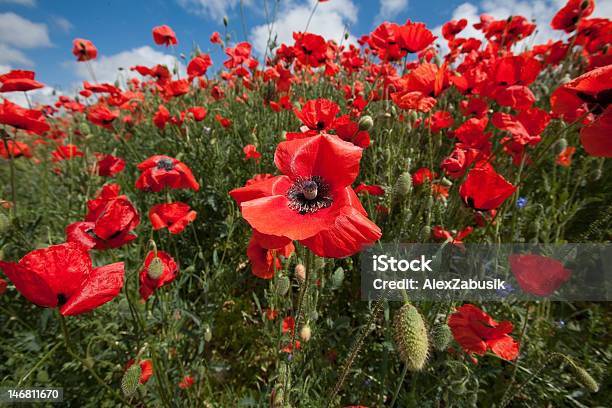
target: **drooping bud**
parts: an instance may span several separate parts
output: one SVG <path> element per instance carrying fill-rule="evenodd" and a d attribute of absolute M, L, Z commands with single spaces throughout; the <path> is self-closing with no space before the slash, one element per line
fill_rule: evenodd
<path fill-rule="evenodd" d="M 439 323 L 434 326 L 432 333 L 432 345 L 436 350 L 441 351 L 446 350 L 452 339 L 452 333 L 449 327 L 446 323 Z"/>
<path fill-rule="evenodd" d="M 394 335 L 395 343 L 401 359 L 410 371 L 421 371 L 425 365 L 428 356 L 429 346 L 427 331 L 423 318 L 416 308 L 412 304 L 408 303 L 400 308 L 396 313 L 394 319 Z"/>
<path fill-rule="evenodd" d="M 571 368 L 574 373 L 576 377 L 575 379 L 579 382 L 586 388 L 590 391 L 596 393 L 599 389 L 599 385 L 589 373 L 583 368 L 575 364 L 570 364 Z"/>
<path fill-rule="evenodd" d="M 441 184 L 446 187 L 451 187 L 453 185 L 452 181 L 448 179 L 445 177 L 444 176 L 441 180 Z"/>
<path fill-rule="evenodd" d="M 223 18 L 223 23 L 225 27 L 227 27 L 229 22 L 228 18 L 229 17 L 225 16 Z"/>
<path fill-rule="evenodd" d="M 372 117 L 368 115 L 365 115 L 360 118 L 358 124 L 360 132 L 361 131 L 369 131 L 374 126 L 374 122 Z"/>
<path fill-rule="evenodd" d="M 556 155 L 558 155 L 564 152 L 566 149 L 568 145 L 567 141 L 565 138 L 561 138 L 555 142 L 554 147 L 554 151 Z"/>
<path fill-rule="evenodd" d="M 160 278 L 159 277 L 163 274 L 164 269 L 164 265 L 162 259 L 156 256 L 151 261 L 147 270 L 147 274 L 150 278 L 155 280 Z"/>
<path fill-rule="evenodd" d="M 340 267 L 336 269 L 332 275 L 331 279 L 332 283 L 332 287 L 335 289 L 339 288 L 342 284 L 345 276 L 344 271 L 342 267 Z"/>
<path fill-rule="evenodd" d="M 139 363 L 135 362 L 125 372 L 122 378 L 121 383 L 121 388 L 125 396 L 131 396 L 137 391 L 139 383 L 141 372 L 141 368 Z"/>

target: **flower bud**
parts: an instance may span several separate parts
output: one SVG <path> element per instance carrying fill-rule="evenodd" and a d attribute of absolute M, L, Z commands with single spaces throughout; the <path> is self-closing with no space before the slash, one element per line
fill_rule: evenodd
<path fill-rule="evenodd" d="M 568 145 L 567 141 L 565 138 L 561 138 L 555 142 L 554 147 L 554 151 L 556 155 L 558 155 L 564 152 Z"/>
<path fill-rule="evenodd" d="M 571 368 L 575 375 L 577 381 L 581 383 L 585 388 L 592 392 L 596 393 L 599 389 L 599 385 L 587 371 L 583 368 L 575 364 L 571 364 Z"/>
<path fill-rule="evenodd" d="M 141 368 L 139 363 L 135 362 L 125 372 L 122 378 L 121 383 L 121 388 L 125 396 L 132 396 L 137 390 L 141 373 Z"/>
<path fill-rule="evenodd" d="M 284 275 L 278 277 L 275 284 L 274 289 L 275 294 L 279 296 L 285 296 L 289 290 L 290 288 L 290 281 L 288 277 Z"/>
<path fill-rule="evenodd" d="M 449 327 L 446 323 L 439 323 L 434 326 L 432 333 L 432 345 L 436 350 L 441 351 L 445 350 L 448 346 L 452 339 L 452 335 L 451 331 Z"/>
<path fill-rule="evenodd" d="M 304 265 L 302 264 L 297 264 L 294 271 L 295 273 L 295 275 L 300 282 L 302 282 L 305 280 L 306 276 L 306 269 Z"/>
<path fill-rule="evenodd" d="M 304 342 L 308 342 L 310 340 L 311 336 L 311 329 L 309 325 L 307 324 L 303 326 L 300 331 L 300 337 Z"/>
<path fill-rule="evenodd" d="M 342 267 L 340 267 L 336 269 L 332 275 L 331 279 L 333 288 L 335 289 L 339 288 L 342 284 L 345 276 L 344 271 Z"/>
<path fill-rule="evenodd" d="M 412 175 L 408 172 L 403 172 L 399 177 L 396 182 L 394 186 L 393 191 L 394 198 L 400 198 L 404 197 L 408 195 L 412 189 Z"/>
<path fill-rule="evenodd" d="M 225 27 L 227 27 L 229 22 L 228 18 L 229 17 L 225 16 L 223 18 L 223 23 Z"/>
<path fill-rule="evenodd" d="M 360 118 L 358 123 L 360 132 L 361 131 L 368 131 L 372 128 L 374 124 L 373 119 L 370 115 L 365 115 Z"/>
<path fill-rule="evenodd" d="M 162 259 L 156 256 L 151 261 L 147 270 L 147 274 L 150 278 L 155 280 L 160 278 L 159 277 L 163 274 L 164 269 L 164 265 Z"/>
<path fill-rule="evenodd" d="M 421 315 L 415 307 L 411 304 L 407 303 L 400 308 L 396 313 L 394 317 L 394 340 L 401 359 L 410 371 L 421 371 L 424 367 L 428 357 L 429 347 L 429 343 L 426 326 Z"/>
<path fill-rule="evenodd" d="M 204 339 L 206 342 L 210 342 L 212 338 L 212 332 L 210 327 L 207 323 L 204 328 Z"/>

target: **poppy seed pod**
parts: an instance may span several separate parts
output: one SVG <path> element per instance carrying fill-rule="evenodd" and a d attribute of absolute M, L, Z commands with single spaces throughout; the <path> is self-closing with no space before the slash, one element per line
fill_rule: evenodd
<path fill-rule="evenodd" d="M 210 342 L 212 338 L 212 331 L 209 325 L 206 325 L 204 329 L 204 339 L 206 342 Z"/>
<path fill-rule="evenodd" d="M 304 265 L 302 264 L 297 264 L 294 271 L 295 273 L 295 275 L 300 282 L 302 282 L 305 280 L 306 274 L 306 269 Z"/>
<path fill-rule="evenodd" d="M 229 17 L 225 16 L 223 18 L 223 23 L 225 27 L 227 27 L 229 22 L 228 18 Z"/>
<path fill-rule="evenodd" d="M 445 350 L 448 346 L 452 339 L 452 333 L 449 327 L 446 323 L 439 323 L 434 326 L 432 333 L 432 344 L 433 348 L 439 351 Z"/>
<path fill-rule="evenodd" d="M 583 368 L 574 363 L 571 364 L 571 368 L 574 373 L 576 377 L 575 379 L 590 391 L 596 393 L 599 389 L 599 385 L 589 373 Z"/>
<path fill-rule="evenodd" d="M 311 329 L 309 325 L 307 324 L 303 326 L 300 331 L 300 337 L 304 342 L 308 342 L 310 340 L 311 336 Z"/>
<path fill-rule="evenodd" d="M 365 115 L 360 118 L 358 124 L 360 132 L 361 131 L 369 131 L 374 125 L 373 119 L 370 115 Z"/>
<path fill-rule="evenodd" d="M 410 371 L 421 371 L 425 365 L 428 356 L 429 348 L 429 341 L 425 324 L 421 315 L 415 307 L 411 304 L 407 303 L 400 308 L 396 313 L 394 319 L 394 335 L 395 343 L 401 359 Z"/>
<path fill-rule="evenodd" d="M 141 368 L 140 364 L 132 364 L 125 372 L 122 378 L 121 383 L 121 388 L 125 396 L 130 396 L 134 394 L 137 390 L 142 369 Z"/>

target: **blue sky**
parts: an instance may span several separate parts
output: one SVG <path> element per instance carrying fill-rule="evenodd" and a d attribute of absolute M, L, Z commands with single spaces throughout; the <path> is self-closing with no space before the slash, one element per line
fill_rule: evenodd
<path fill-rule="evenodd" d="M 137 63 L 148 65 L 172 62 L 172 50 L 157 46 L 152 41 L 151 28 L 166 23 L 174 29 L 179 40 L 178 53 L 188 54 L 196 42 L 204 52 L 210 52 L 217 68 L 225 58 L 221 52 L 209 43 L 208 38 L 213 31 L 223 32 L 223 14 L 229 17 L 229 30 L 234 41 L 250 40 L 259 52 L 264 48 L 268 30 L 266 24 L 272 17 L 275 0 L 267 0 L 268 16 L 267 21 L 263 0 L 243 0 L 243 8 L 245 31 L 242 26 L 239 0 L 168 0 L 130 1 L 108 0 L 103 1 L 51 0 L 0 0 L 0 70 L 22 68 L 35 70 L 39 80 L 51 87 L 67 92 L 84 79 L 88 79 L 88 74 L 83 64 L 77 64 L 71 54 L 72 40 L 77 37 L 92 40 L 99 50 L 99 60 L 93 67 L 100 79 L 110 81 L 116 77 L 118 65 L 128 67 Z M 554 12 L 564 0 L 414 0 L 330 0 L 319 5 L 308 30 L 325 36 L 340 39 L 346 26 L 352 39 L 369 32 L 383 19 L 400 22 L 410 19 L 425 22 L 433 31 L 448 19 L 467 17 L 472 23 L 483 11 L 502 19 L 514 12 L 547 23 Z M 314 0 L 280 0 L 276 15 L 274 30 L 281 40 L 288 40 L 292 31 L 302 31 Z M 599 13 L 608 17 L 612 14 L 612 0 L 599 0 Z M 559 35 L 543 27 L 538 37 L 545 39 Z"/>

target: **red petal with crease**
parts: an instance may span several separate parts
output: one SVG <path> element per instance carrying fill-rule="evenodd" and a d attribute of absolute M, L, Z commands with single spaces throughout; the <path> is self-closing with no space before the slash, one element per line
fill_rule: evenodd
<path fill-rule="evenodd" d="M 47 284 L 44 279 L 40 277 L 37 273 L 16 263 L 0 261 L 0 268 L 15 286 L 20 293 L 31 302 L 42 307 L 55 307 L 57 304 L 57 296 Z"/>

